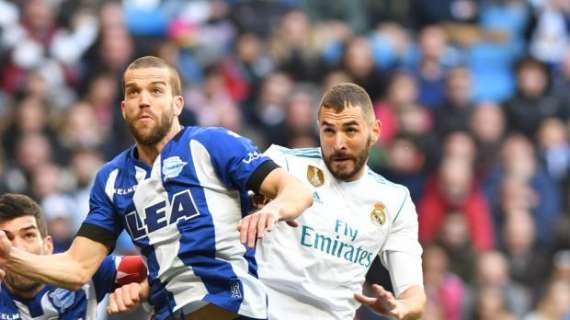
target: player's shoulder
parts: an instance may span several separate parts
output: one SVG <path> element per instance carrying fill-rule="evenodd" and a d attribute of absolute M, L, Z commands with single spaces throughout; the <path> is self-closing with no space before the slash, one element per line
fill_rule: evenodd
<path fill-rule="evenodd" d="M 383 189 L 383 191 L 387 191 L 393 194 L 397 194 L 399 195 L 406 196 L 410 193 L 407 187 L 401 184 L 396 183 L 386 178 L 380 174 L 374 171 L 368 167 L 366 171 L 367 176 L 373 185 L 377 188 Z"/>
<path fill-rule="evenodd" d="M 272 154 L 279 155 L 286 157 L 300 158 L 313 159 L 318 159 L 318 160 L 322 159 L 322 156 L 320 148 L 295 148 L 293 149 L 274 144 L 266 150 L 265 154 L 272 155 Z"/>
<path fill-rule="evenodd" d="M 130 148 L 125 150 L 117 155 L 111 160 L 106 163 L 98 170 L 97 175 L 97 180 L 106 180 L 112 173 L 112 172 L 125 169 L 129 167 L 130 157 L 133 150 L 134 146 Z"/>
<path fill-rule="evenodd" d="M 228 129 L 221 127 L 208 127 L 194 126 L 186 128 L 184 136 L 190 139 L 196 140 L 207 143 L 214 142 L 212 143 L 220 142 L 220 140 L 231 139 L 242 138 L 240 135 Z"/>

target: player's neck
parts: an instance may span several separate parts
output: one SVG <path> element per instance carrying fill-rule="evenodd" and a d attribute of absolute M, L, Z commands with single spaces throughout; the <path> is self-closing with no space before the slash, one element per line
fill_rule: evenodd
<path fill-rule="evenodd" d="M 366 170 L 366 167 L 364 166 L 354 175 L 349 178 L 345 179 L 342 179 L 343 182 L 353 182 L 358 180 L 363 177 L 364 174 Z"/>
<path fill-rule="evenodd" d="M 148 146 L 137 143 L 137 150 L 139 159 L 147 164 L 152 167 L 153 164 L 156 158 L 160 153 L 166 144 L 180 132 L 182 128 L 179 122 L 178 122 L 176 118 L 172 125 L 171 129 L 165 137 L 159 142 L 153 145 Z"/>

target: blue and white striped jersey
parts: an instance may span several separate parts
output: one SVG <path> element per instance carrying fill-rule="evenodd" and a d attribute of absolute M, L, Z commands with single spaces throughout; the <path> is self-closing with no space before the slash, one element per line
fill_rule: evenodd
<path fill-rule="evenodd" d="M 97 303 L 102 300 L 106 294 L 112 292 L 115 288 L 115 280 L 117 272 L 117 267 L 120 258 L 108 256 L 103 261 L 101 265 L 90 282 L 86 284 L 78 291 L 72 291 L 47 285 L 33 298 L 28 299 L 20 297 L 10 292 L 3 283 L 1 284 L 0 291 L 0 320 L 54 320 L 58 319 L 65 320 L 96 320 L 96 315 Z"/>
<path fill-rule="evenodd" d="M 257 278 L 257 268 L 253 252 L 240 243 L 237 227 L 240 220 L 248 211 L 247 190 L 257 190 L 267 174 L 277 166 L 270 159 L 263 155 L 246 139 L 223 128 L 186 127 L 165 145 L 151 167 L 137 159 L 135 146 L 126 150 L 104 166 L 97 174 L 90 198 L 90 211 L 79 234 L 109 245 L 113 242 L 122 230 L 126 229 L 145 258 L 149 269 L 149 279 L 151 286 L 150 302 L 154 307 L 157 319 L 165 319 L 181 312 L 188 313 L 210 303 L 243 316 L 260 319 L 267 318 L 267 298 L 262 285 Z"/>

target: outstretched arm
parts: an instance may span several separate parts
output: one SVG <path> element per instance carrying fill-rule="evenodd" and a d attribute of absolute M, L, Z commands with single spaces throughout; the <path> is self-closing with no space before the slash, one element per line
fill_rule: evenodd
<path fill-rule="evenodd" d="M 293 226 L 297 226 L 293 220 L 303 213 L 304 211 L 312 205 L 312 191 L 300 181 L 289 174 L 283 168 L 276 168 L 267 175 L 260 186 L 260 193 L 272 199 L 265 206 L 255 213 L 248 216 L 241 220 L 239 228 L 240 232 L 240 239 L 242 243 L 246 243 L 250 247 L 254 247 L 256 238 L 262 238 L 266 230 L 269 231 L 273 228 L 274 223 L 281 221 L 286 221 Z"/>
<path fill-rule="evenodd" d="M 75 291 L 89 281 L 109 251 L 107 247 L 100 243 L 81 236 L 75 238 L 70 248 L 63 253 L 51 255 L 39 255 L 30 253 L 14 247 L 8 238 L 4 231 L 0 231 L 0 267 L 6 271 L 37 280 L 41 282 Z"/>

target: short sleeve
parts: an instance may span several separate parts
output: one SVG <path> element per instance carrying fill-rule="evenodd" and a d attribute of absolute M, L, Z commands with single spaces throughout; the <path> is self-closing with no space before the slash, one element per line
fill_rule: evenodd
<path fill-rule="evenodd" d="M 95 289 L 97 300 L 98 303 L 103 299 L 105 295 L 114 291 L 115 289 L 115 279 L 117 272 L 117 266 L 120 258 L 111 256 L 107 256 L 103 261 L 98 269 L 95 273 L 92 279 Z"/>
<path fill-rule="evenodd" d="M 283 150 L 289 150 L 279 145 L 271 145 L 263 154 L 268 157 L 272 159 L 275 163 L 281 167 L 286 169 L 288 172 L 288 161 L 286 156 L 283 152 Z"/>
<path fill-rule="evenodd" d="M 266 162 L 271 161 L 270 158 L 260 153 L 250 140 L 240 136 L 233 132 L 226 129 L 218 128 L 212 128 L 207 131 L 208 135 L 203 135 L 199 140 L 207 149 L 213 164 L 215 171 L 224 184 L 229 188 L 238 189 L 243 192 L 247 192 L 250 188 L 250 179 L 257 170 L 263 167 Z"/>
<path fill-rule="evenodd" d="M 395 292 L 399 294 L 412 285 L 423 285 L 422 268 L 422 262 L 421 258 L 422 252 L 422 248 L 418 240 L 418 223 L 417 212 L 407 189 L 402 205 L 394 217 L 391 230 L 386 241 L 380 253 L 380 258 L 384 266 L 388 269 Z"/>
<path fill-rule="evenodd" d="M 103 168 L 97 175 L 90 194 L 89 205 L 89 212 L 84 221 L 78 233 L 79 236 L 83 236 L 102 243 L 111 248 L 114 247 L 114 243 L 120 233 L 123 229 L 123 224 L 119 216 L 116 212 L 110 197 L 112 197 L 114 192 L 114 184 L 118 172 L 118 168 L 108 173 Z"/>

